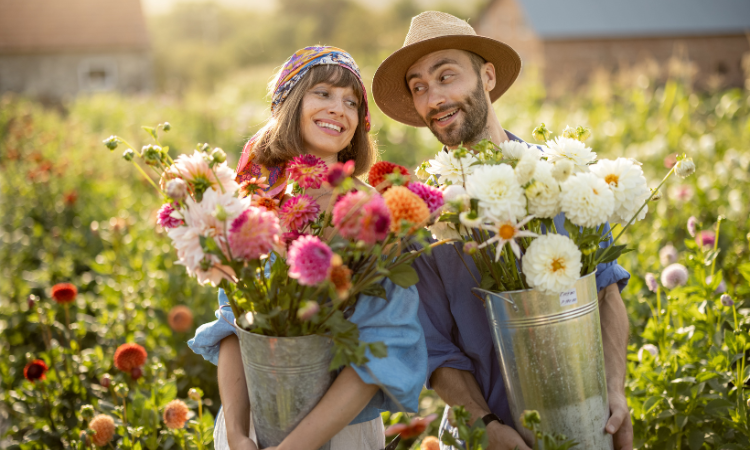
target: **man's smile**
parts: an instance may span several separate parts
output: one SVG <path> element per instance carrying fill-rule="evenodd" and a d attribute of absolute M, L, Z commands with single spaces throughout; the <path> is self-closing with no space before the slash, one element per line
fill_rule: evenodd
<path fill-rule="evenodd" d="M 431 120 L 440 127 L 444 127 L 453 122 L 456 118 L 460 112 L 460 108 L 456 108 L 449 111 L 443 113 L 435 114 Z"/>

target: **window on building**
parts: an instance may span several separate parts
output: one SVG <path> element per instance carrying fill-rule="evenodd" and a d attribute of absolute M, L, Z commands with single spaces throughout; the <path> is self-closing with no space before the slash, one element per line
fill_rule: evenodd
<path fill-rule="evenodd" d="M 105 91 L 114 89 L 117 84 L 117 65 L 113 58 L 90 58 L 82 61 L 79 65 L 79 85 L 82 91 Z"/>

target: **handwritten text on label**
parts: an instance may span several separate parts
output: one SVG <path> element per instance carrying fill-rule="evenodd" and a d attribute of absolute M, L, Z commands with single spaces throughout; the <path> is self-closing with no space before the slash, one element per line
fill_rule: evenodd
<path fill-rule="evenodd" d="M 575 289 L 571 289 L 563 292 L 560 295 L 560 306 L 567 306 L 577 304 L 578 302 L 576 291 Z"/>

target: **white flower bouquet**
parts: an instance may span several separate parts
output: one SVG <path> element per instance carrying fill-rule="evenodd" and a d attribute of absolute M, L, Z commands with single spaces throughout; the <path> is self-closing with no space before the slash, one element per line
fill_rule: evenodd
<path fill-rule="evenodd" d="M 437 239 L 452 238 L 464 242 L 464 252 L 472 256 L 482 276 L 476 283 L 483 289 L 496 292 L 513 291 L 534 288 L 546 294 L 560 293 L 569 289 L 579 278 L 595 271 L 598 264 L 613 261 L 626 251 L 626 245 L 614 245 L 629 226 L 647 215 L 649 201 L 657 199 L 658 190 L 673 172 L 685 178 L 696 169 L 692 161 L 683 154 L 658 187 L 651 191 L 638 161 L 627 158 L 597 160 L 597 154 L 584 143 L 591 133 L 582 127 L 566 129 L 561 136 L 549 141 L 550 133 L 543 124 L 534 130 L 534 136 L 546 142 L 542 147 L 521 142 L 509 141 L 496 145 L 486 139 L 471 149 L 461 147 L 452 151 L 442 151 L 418 168 L 417 174 L 442 190 L 445 203 L 438 222 L 430 228 Z M 601 244 L 611 239 L 608 223 L 623 225 L 611 245 L 603 248 Z M 560 213 L 564 213 L 563 234 L 554 220 Z"/>

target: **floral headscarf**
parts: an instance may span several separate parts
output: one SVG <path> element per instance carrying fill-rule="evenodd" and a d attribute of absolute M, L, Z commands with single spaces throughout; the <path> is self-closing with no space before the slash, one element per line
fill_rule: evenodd
<path fill-rule="evenodd" d="M 356 76 L 360 83 L 364 94 L 365 110 L 365 129 L 368 133 L 370 129 L 370 115 L 367 100 L 367 93 L 358 68 L 352 57 L 347 53 L 339 48 L 327 46 L 310 46 L 297 51 L 286 61 L 280 73 L 273 92 L 271 110 L 273 115 L 293 88 L 308 72 L 313 66 L 328 64 L 339 65 L 349 70 Z M 237 167 L 237 181 L 241 183 L 252 178 L 265 177 L 269 186 L 266 190 L 266 195 L 273 197 L 279 197 L 283 195 L 286 185 L 285 164 L 278 166 L 266 166 L 252 162 L 253 146 L 260 137 L 257 133 L 246 143 Z"/>

